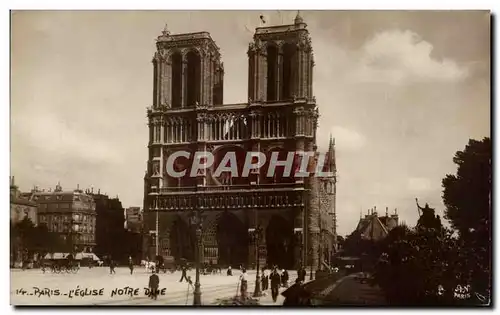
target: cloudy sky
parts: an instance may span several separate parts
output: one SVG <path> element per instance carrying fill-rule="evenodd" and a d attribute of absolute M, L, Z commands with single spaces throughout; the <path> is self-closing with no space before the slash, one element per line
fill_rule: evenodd
<path fill-rule="evenodd" d="M 300 11 L 312 36 L 315 58 L 314 89 L 321 115 L 318 136 L 320 150 L 326 150 L 330 132 L 336 137 L 338 173 L 338 227 L 340 235 L 350 233 L 355 226 L 362 210 L 364 215 L 370 207 L 397 209 L 401 219 L 412 226 L 417 220 L 416 197 L 443 212 L 441 178 L 457 170 L 451 159 L 455 152 L 464 148 L 469 138 L 479 139 L 490 134 L 490 20 L 488 12 L 406 12 Z M 270 24 L 292 23 L 297 12 L 218 11 L 176 12 L 170 11 L 60 12 L 16 12 L 12 14 L 11 61 L 11 171 L 21 189 L 28 190 L 35 185 L 44 188 L 54 187 L 59 180 L 64 189 L 93 187 L 121 199 L 124 206 L 142 206 L 144 174 L 147 156 L 147 131 L 146 108 L 152 101 L 152 58 L 155 48 L 155 40 L 167 22 L 172 34 L 207 30 L 220 47 L 225 67 L 224 103 L 247 101 L 247 48 L 262 13 Z"/>

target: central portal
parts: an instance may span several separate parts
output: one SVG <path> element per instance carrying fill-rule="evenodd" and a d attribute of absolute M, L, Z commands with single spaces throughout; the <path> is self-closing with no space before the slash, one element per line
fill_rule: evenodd
<path fill-rule="evenodd" d="M 275 215 L 271 219 L 266 230 L 267 260 L 267 264 L 271 267 L 276 265 L 280 268 L 291 269 L 294 265 L 294 260 L 293 249 L 295 245 L 293 242 L 293 228 L 289 222 L 281 216 Z"/>
<path fill-rule="evenodd" d="M 248 259 L 248 234 L 244 224 L 233 214 L 226 212 L 219 218 L 217 226 L 217 238 L 219 257 L 219 264 L 225 266 L 232 266 L 232 268 L 237 268 L 241 265 L 245 265 Z"/>

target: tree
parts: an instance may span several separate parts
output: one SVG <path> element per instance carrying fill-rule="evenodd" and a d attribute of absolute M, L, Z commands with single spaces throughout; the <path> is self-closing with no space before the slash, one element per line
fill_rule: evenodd
<path fill-rule="evenodd" d="M 20 259 L 24 261 L 31 257 L 34 239 L 35 239 L 33 234 L 34 226 L 33 222 L 26 216 L 24 219 L 11 225 L 11 237 L 13 238 L 11 243 L 13 247 L 13 252 L 16 257 L 13 257 L 14 261 Z M 20 255 L 20 257 L 17 256 Z"/>
<path fill-rule="evenodd" d="M 492 150 L 490 138 L 484 138 L 482 141 L 470 140 L 464 151 L 458 151 L 453 159 L 454 163 L 458 165 L 457 175 L 446 175 L 442 182 L 443 189 L 443 200 L 446 207 L 445 218 L 449 220 L 452 227 L 458 230 L 462 236 L 471 232 L 485 232 L 489 233 L 491 223 L 490 219 L 491 215 L 491 189 L 492 185 L 491 170 L 491 162 Z"/>
<path fill-rule="evenodd" d="M 51 233 L 45 223 L 41 223 L 36 227 L 34 229 L 34 235 L 35 239 L 34 244 L 34 250 L 41 255 L 45 257 L 45 254 L 54 252 L 56 249 L 61 247 L 63 243 L 59 236 L 55 233 Z"/>
<path fill-rule="evenodd" d="M 445 218 L 449 220 L 452 227 L 459 231 L 460 238 L 459 242 L 463 258 L 463 266 L 470 274 L 470 280 L 475 290 L 486 293 L 491 287 L 491 243 L 492 237 L 491 230 L 491 190 L 492 186 L 491 167 L 492 146 L 490 138 L 485 138 L 481 141 L 470 140 L 464 151 L 457 151 L 453 160 L 458 166 L 456 175 L 447 175 L 442 182 L 444 203 L 446 207 Z"/>
<path fill-rule="evenodd" d="M 17 253 L 17 249 L 20 248 L 24 256 L 20 259 L 25 260 L 33 256 L 34 253 L 44 256 L 47 252 L 52 252 L 61 245 L 62 242 L 58 235 L 50 232 L 46 224 L 42 223 L 37 226 L 28 218 L 24 218 L 23 220 L 13 224 L 11 221 L 11 245 L 13 249 L 13 253 Z M 16 260 L 16 257 L 12 258 Z"/>

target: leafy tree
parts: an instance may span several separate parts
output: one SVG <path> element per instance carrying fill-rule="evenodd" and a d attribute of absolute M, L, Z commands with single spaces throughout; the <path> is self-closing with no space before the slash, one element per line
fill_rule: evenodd
<path fill-rule="evenodd" d="M 463 151 L 457 151 L 453 160 L 458 166 L 456 175 L 448 175 L 442 180 L 443 189 L 443 199 L 446 207 L 445 216 L 450 222 L 451 226 L 459 231 L 461 253 L 464 258 L 462 262 L 463 268 L 469 270 L 471 282 L 475 290 L 486 292 L 490 289 L 491 262 L 492 258 L 491 251 L 491 190 L 492 186 L 491 167 L 492 146 L 490 138 L 485 138 L 481 141 L 471 140 Z"/>
<path fill-rule="evenodd" d="M 25 257 L 22 257 L 23 260 L 33 256 L 33 254 L 37 253 L 43 256 L 48 252 L 52 252 L 61 245 L 61 241 L 57 234 L 49 232 L 48 227 L 43 222 L 36 227 L 29 218 L 24 218 L 23 220 L 14 224 L 11 223 L 11 245 L 15 249 L 21 247 Z"/>
<path fill-rule="evenodd" d="M 457 175 L 447 175 L 443 182 L 443 197 L 446 208 L 445 214 L 452 227 L 460 233 L 458 238 L 454 230 L 444 228 L 431 207 L 420 208 L 423 212 L 419 219 L 415 229 L 400 227 L 393 229 L 382 243 L 382 254 L 377 266 L 374 279 L 384 290 L 390 303 L 401 305 L 447 305 L 487 303 L 489 298 L 491 249 L 491 223 L 490 219 L 491 207 L 490 199 L 491 189 L 491 143 L 488 137 L 481 141 L 470 140 L 464 151 L 457 152 L 453 161 L 458 165 Z M 453 296 L 458 285 L 463 286 L 470 285 L 470 299 L 460 300 Z M 486 299 L 479 298 L 476 293 L 483 295 Z"/>
<path fill-rule="evenodd" d="M 489 233 L 491 224 L 491 189 L 492 185 L 491 170 L 491 156 L 492 151 L 491 140 L 485 137 L 482 141 L 470 140 L 464 151 L 457 151 L 453 160 L 458 166 L 457 175 L 446 175 L 442 182 L 443 189 L 443 199 L 446 207 L 445 218 L 449 220 L 453 228 L 457 229 L 461 235 L 467 234 L 470 232 L 484 232 Z"/>
<path fill-rule="evenodd" d="M 437 268 L 436 263 L 439 253 L 439 246 L 435 241 L 435 230 L 410 230 L 405 227 L 397 227 L 390 231 L 388 236 L 382 243 L 382 248 L 383 252 L 382 257 L 376 269 L 375 278 L 386 293 L 388 301 L 392 304 L 399 305 L 416 305 L 421 304 L 426 300 L 426 296 L 439 285 L 428 280 L 436 280 L 433 270 Z"/>
<path fill-rule="evenodd" d="M 34 238 L 33 234 L 34 226 L 33 222 L 26 216 L 24 219 L 11 225 L 11 243 L 14 249 L 16 256 L 20 248 L 22 257 L 12 257 L 15 259 L 20 259 L 24 261 L 31 256 L 32 252 L 33 242 Z"/>
<path fill-rule="evenodd" d="M 41 255 L 44 256 L 48 253 L 54 252 L 57 248 L 61 248 L 63 243 L 59 236 L 55 233 L 51 233 L 45 223 L 41 223 L 36 227 L 34 229 L 34 235 L 35 239 L 34 244 L 34 250 Z"/>

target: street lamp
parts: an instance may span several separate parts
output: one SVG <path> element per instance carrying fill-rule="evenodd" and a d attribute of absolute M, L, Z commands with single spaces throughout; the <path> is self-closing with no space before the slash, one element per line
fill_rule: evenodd
<path fill-rule="evenodd" d="M 259 224 L 256 229 L 249 229 L 250 234 L 251 232 L 251 237 L 256 247 L 256 279 L 255 289 L 254 290 L 253 297 L 258 297 L 262 296 L 262 293 L 260 285 L 260 273 L 259 275 L 260 266 L 259 261 L 260 261 L 259 257 L 260 247 L 260 240 L 262 233 L 262 228 Z"/>
<path fill-rule="evenodd" d="M 310 249 L 309 247 L 308 253 L 309 251 L 310 263 L 310 280 L 314 280 L 313 273 L 313 265 L 312 261 L 313 251 L 314 253 L 312 246 Z"/>
<path fill-rule="evenodd" d="M 200 277 L 200 269 L 201 249 L 202 239 L 201 241 L 202 233 L 202 214 L 201 216 L 202 211 L 198 210 L 191 213 L 190 220 L 191 226 L 195 229 L 196 241 L 195 249 L 196 257 L 196 272 L 195 287 L 193 295 L 193 305 L 201 305 L 201 300 Z"/>
<path fill-rule="evenodd" d="M 155 216 L 156 214 L 155 221 L 155 236 L 156 234 L 155 243 L 155 260 L 156 260 L 159 254 L 159 212 L 159 194 L 156 195 L 155 212 Z"/>

